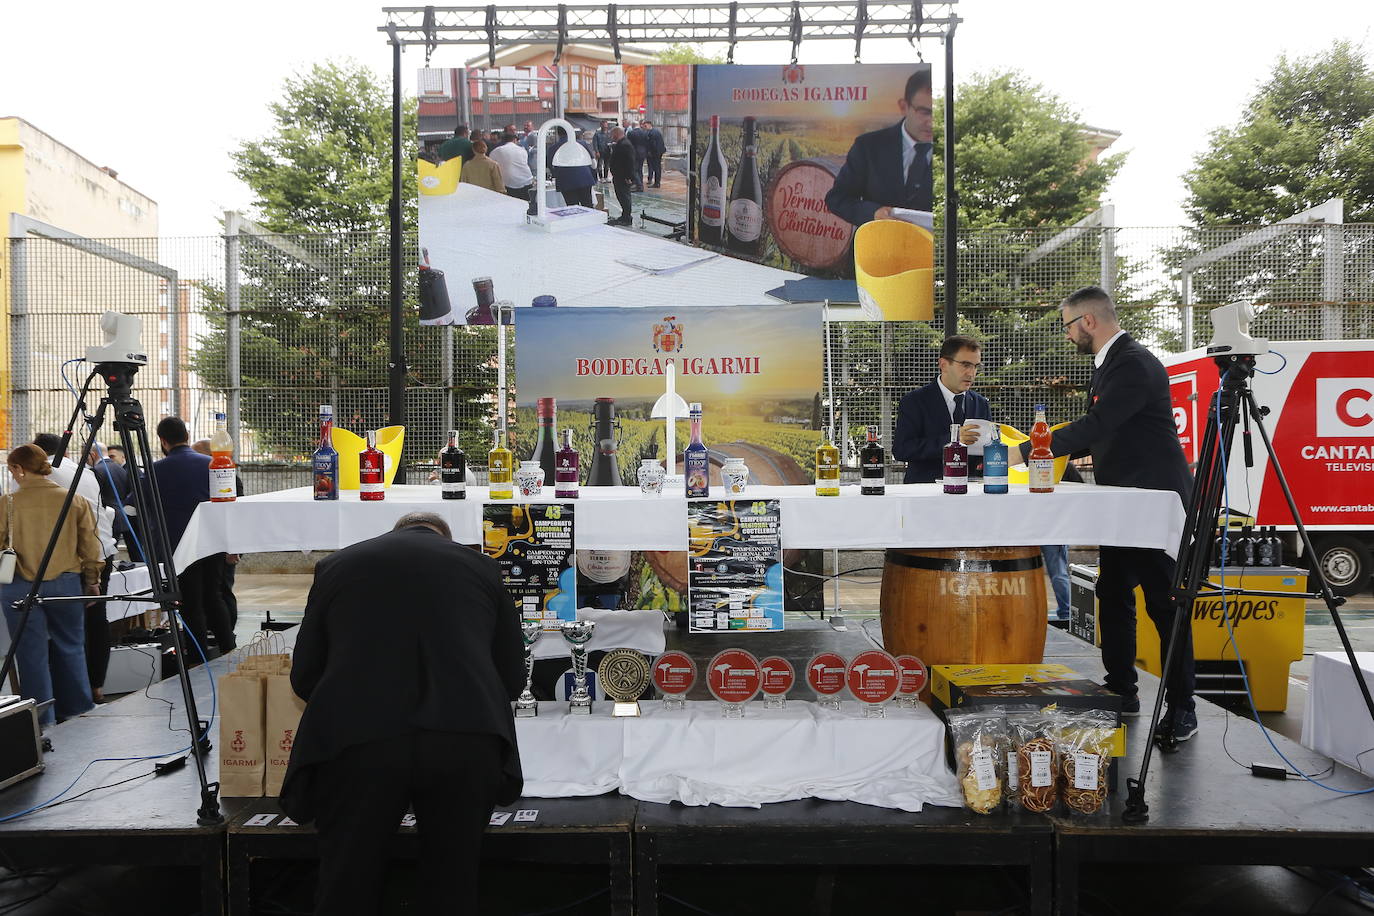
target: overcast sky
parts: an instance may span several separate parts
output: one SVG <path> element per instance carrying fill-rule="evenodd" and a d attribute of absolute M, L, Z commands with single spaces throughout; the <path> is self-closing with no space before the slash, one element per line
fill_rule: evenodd
<path fill-rule="evenodd" d="M 317 61 L 353 57 L 390 79 L 390 51 L 377 28 L 385 19 L 378 2 L 337 0 L 327 4 L 297 0 L 237 0 L 229 5 L 143 0 L 70 0 L 56 5 L 28 0 L 0 0 L 0 114 L 21 116 L 94 162 L 118 169 L 121 178 L 159 203 L 161 235 L 217 235 L 220 212 L 249 205 L 248 191 L 230 176 L 229 150 L 270 130 L 267 104 L 278 97 L 284 77 Z M 1279 54 L 1311 55 L 1344 36 L 1371 47 L 1372 0 L 1201 0 L 1128 4 L 1122 0 L 963 0 L 956 42 L 956 75 L 1011 68 L 1022 70 L 1070 103 L 1088 124 L 1123 132 L 1115 148 L 1130 152 L 1127 165 L 1109 191 L 1121 226 L 1175 225 L 1183 222 L 1181 175 L 1206 144 L 1208 131 L 1231 122 Z M 840 63 L 854 59 L 851 41 L 803 42 L 801 63 Z M 900 62 L 915 58 L 906 41 L 864 42 L 864 62 Z M 741 44 L 735 56 L 738 63 L 782 63 L 788 59 L 788 45 Z M 453 67 L 482 48 L 452 46 L 436 51 L 431 65 Z M 424 63 L 421 50 L 405 53 L 406 92 L 414 93 L 413 71 Z M 943 48 L 926 41 L 925 59 L 935 63 L 937 87 L 942 79 Z"/>

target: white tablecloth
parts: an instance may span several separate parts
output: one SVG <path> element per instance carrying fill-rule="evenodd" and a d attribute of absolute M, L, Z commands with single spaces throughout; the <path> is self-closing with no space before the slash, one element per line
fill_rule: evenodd
<path fill-rule="evenodd" d="M 1374 776 L 1374 751 L 1360 755 L 1374 747 L 1374 727 L 1345 652 L 1320 652 L 1313 655 L 1313 666 L 1304 715 L 1301 743 L 1307 747 L 1368 775 Z M 1357 652 L 1356 656 L 1368 685 L 1374 690 L 1374 652 Z"/>
<path fill-rule="evenodd" d="M 1185 512 L 1174 492 L 1062 483 L 1053 495 L 1030 494 L 1026 487 L 1013 487 L 1010 494 L 992 497 L 976 491 L 964 496 L 946 496 L 937 484 L 889 485 L 885 497 L 862 497 L 857 486 L 844 487 L 839 498 L 815 496 L 811 486 L 751 486 L 744 497 L 752 499 L 780 498 L 783 548 L 860 548 L 1088 544 L 1146 547 L 1176 552 Z M 213 553 L 338 549 L 389 530 L 399 516 L 412 511 L 435 511 L 447 520 L 458 542 L 476 544 L 481 542 L 481 506 L 487 495 L 485 487 L 469 487 L 466 501 L 441 500 L 437 486 L 390 487 L 383 502 L 363 502 L 351 491 L 337 501 L 314 501 L 308 486 L 222 502 L 200 504 L 174 554 L 178 569 Z M 576 546 L 580 549 L 687 550 L 686 500 L 679 496 L 643 497 L 636 487 L 583 488 L 576 509 Z"/>
<path fill-rule="evenodd" d="M 723 719 L 715 702 L 689 702 L 684 710 L 665 710 L 659 701 L 642 701 L 643 717 L 615 719 L 609 715 L 610 703 L 596 703 L 591 716 L 569 716 L 566 703 L 541 703 L 539 716 L 515 720 L 526 780 L 524 795 L 539 797 L 600 794 L 613 789 L 642 801 L 744 807 L 811 797 L 917 811 L 925 805 L 960 806 L 960 792 L 943 756 L 943 725 L 928 708 L 898 709 L 889 705 L 886 719 L 865 719 L 857 702 L 846 702 L 838 713 L 792 699 L 784 710 L 765 709 L 760 700 L 747 704 L 743 719 Z"/>
<path fill-rule="evenodd" d="M 106 594 L 119 595 L 136 594 L 151 588 L 150 576 L 146 566 L 141 564 L 126 570 L 113 569 Z M 121 601 L 111 600 L 106 602 L 106 612 L 108 621 L 115 621 L 147 612 L 158 608 L 155 602 L 135 601 Z"/>

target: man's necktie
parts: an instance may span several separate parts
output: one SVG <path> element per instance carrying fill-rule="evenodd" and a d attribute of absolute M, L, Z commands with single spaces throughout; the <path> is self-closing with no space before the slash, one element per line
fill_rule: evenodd
<path fill-rule="evenodd" d="M 964 394 L 957 394 L 954 398 L 954 408 L 952 418 L 952 422 L 962 426 L 966 420 L 964 405 Z"/>

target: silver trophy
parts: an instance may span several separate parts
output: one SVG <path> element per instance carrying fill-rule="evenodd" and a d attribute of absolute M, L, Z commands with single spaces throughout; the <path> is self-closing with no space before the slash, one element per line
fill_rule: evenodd
<path fill-rule="evenodd" d="M 571 714 L 590 714 L 592 707 L 592 699 L 587 689 L 587 645 L 591 638 L 596 624 L 590 620 L 574 620 L 565 622 L 560 626 L 563 637 L 570 644 L 574 675 L 574 687 L 569 701 Z"/>
<path fill-rule="evenodd" d="M 521 631 L 524 649 L 526 676 L 525 687 L 515 703 L 515 717 L 530 717 L 538 715 L 538 703 L 531 690 L 534 661 L 532 653 L 534 645 L 542 635 L 543 627 L 542 620 L 523 619 L 521 623 Z"/>

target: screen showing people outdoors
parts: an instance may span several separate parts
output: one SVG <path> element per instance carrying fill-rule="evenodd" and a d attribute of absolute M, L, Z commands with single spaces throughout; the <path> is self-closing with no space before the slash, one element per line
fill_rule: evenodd
<path fill-rule="evenodd" d="M 856 281 L 847 294 L 860 302 L 864 319 L 929 319 L 933 305 L 931 68 L 927 64 L 787 66 L 699 65 L 625 66 L 566 64 L 420 70 L 419 74 L 418 169 L 420 235 L 418 316 L 422 324 L 493 324 L 512 307 L 756 303 L 803 276 Z M 636 280 L 657 279 L 657 296 L 640 296 Z M 537 192 L 541 135 L 546 186 Z"/>

